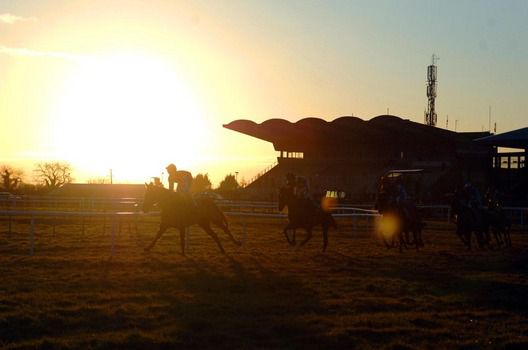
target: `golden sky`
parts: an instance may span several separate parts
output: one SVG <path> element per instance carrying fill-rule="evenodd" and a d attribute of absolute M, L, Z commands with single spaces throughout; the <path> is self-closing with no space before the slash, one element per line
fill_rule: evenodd
<path fill-rule="evenodd" d="M 487 131 L 490 105 L 499 132 L 526 126 L 525 118 L 527 107 L 523 93 L 528 76 L 524 61 L 528 50 L 525 38 L 527 6 L 522 2 L 492 2 L 475 9 L 470 2 L 405 1 L 400 5 L 392 1 L 176 1 L 20 0 L 0 4 L 0 163 L 23 167 L 29 175 L 35 161 L 64 160 L 73 164 L 77 181 L 105 177 L 112 168 L 115 182 L 141 182 L 160 175 L 169 162 L 195 173 L 208 173 L 216 185 L 226 174 L 239 172 L 239 177 L 248 179 L 273 162 L 276 155 L 271 144 L 224 129 L 221 125 L 236 119 L 264 120 L 279 117 L 294 121 L 311 115 L 331 120 L 344 115 L 353 115 L 368 119 L 387 112 L 422 123 L 426 105 L 425 72 L 433 51 L 440 56 L 438 99 L 439 127 L 445 127 L 447 114 L 452 128 L 457 120 L 458 131 Z"/>

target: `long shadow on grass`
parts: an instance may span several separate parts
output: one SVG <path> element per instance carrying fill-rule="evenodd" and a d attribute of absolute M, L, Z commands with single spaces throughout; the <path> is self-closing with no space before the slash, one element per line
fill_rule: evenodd
<path fill-rule="evenodd" d="M 391 296 L 396 297 L 411 297 L 420 298 L 424 296 L 441 297 L 447 303 L 452 300 L 452 307 L 457 307 L 457 300 L 476 308 L 487 308 L 507 311 L 524 315 L 528 313 L 528 286 L 521 277 L 518 282 L 510 282 L 516 279 L 504 280 L 503 276 L 511 275 L 526 276 L 528 272 L 528 257 L 520 252 L 513 254 L 507 252 L 502 255 L 494 255 L 442 256 L 436 255 L 422 256 L 416 255 L 411 257 L 403 256 L 389 256 L 364 259 L 356 259 L 342 255 L 334 262 L 340 270 L 346 270 L 355 275 L 362 275 L 367 285 L 367 292 L 381 296 L 388 296 L 387 288 L 377 288 L 377 284 L 381 283 L 386 284 L 390 281 L 398 287 Z M 368 280 L 374 281 L 372 285 L 368 285 Z"/>
<path fill-rule="evenodd" d="M 332 345 L 332 340 L 324 335 L 326 331 L 323 325 L 316 321 L 314 315 L 325 312 L 315 293 L 305 288 L 292 277 L 281 276 L 256 265 L 257 273 L 249 270 L 233 258 L 228 258 L 230 271 L 226 273 L 217 272 L 208 263 L 189 260 L 194 268 L 191 272 L 188 268 L 174 275 L 183 291 L 191 296 L 190 300 L 184 301 L 169 297 L 170 305 L 166 314 L 177 326 L 169 326 L 174 345 L 195 347 L 248 348 L 262 347 L 267 348 L 311 348 Z"/>
<path fill-rule="evenodd" d="M 43 294 L 49 301 L 40 303 L 38 294 L 27 300 L 45 308 L 41 310 L 25 306 L 24 310 L 15 311 L 13 305 L 0 298 L 0 303 L 11 311 L 0 315 L 0 343 L 14 348 L 18 346 L 36 348 L 128 348 L 168 349 L 181 348 L 322 348 L 336 347 L 336 341 L 326 335 L 328 330 L 319 321 L 317 315 L 327 313 L 316 293 L 305 287 L 293 276 L 285 276 L 266 269 L 255 260 L 251 260 L 249 268 L 230 257 L 214 257 L 217 261 L 196 261 L 188 258 L 169 262 L 156 260 L 114 263 L 111 278 L 93 279 L 90 285 L 84 283 L 66 292 L 49 290 Z M 58 298 L 69 298 L 70 302 L 66 304 Z M 109 272 L 101 272 L 105 277 Z"/>

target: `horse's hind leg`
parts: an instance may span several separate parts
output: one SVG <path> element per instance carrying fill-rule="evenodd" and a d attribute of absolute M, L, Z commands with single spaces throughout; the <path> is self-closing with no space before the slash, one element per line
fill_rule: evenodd
<path fill-rule="evenodd" d="M 511 227 L 509 225 L 504 228 L 504 232 L 505 242 L 506 246 L 510 247 L 512 246 L 512 242 L 510 233 L 510 229 Z"/>
<path fill-rule="evenodd" d="M 201 227 L 212 237 L 217 244 L 220 250 L 224 255 L 225 253 L 225 252 L 221 243 L 216 233 L 212 230 L 210 226 L 206 224 L 200 224 Z"/>
<path fill-rule="evenodd" d="M 168 227 L 164 225 L 160 225 L 160 227 L 156 235 L 149 245 L 143 249 L 148 252 L 156 243 L 160 238 L 165 231 L 166 231 Z"/>
<path fill-rule="evenodd" d="M 326 227 L 323 227 L 323 250 L 321 251 L 325 252 L 328 244 L 328 227 L 324 226 Z"/>
<path fill-rule="evenodd" d="M 405 240 L 404 234 L 403 232 L 399 232 L 398 234 L 399 242 L 399 248 L 400 252 L 402 252 L 402 248 L 408 249 L 408 247 Z"/>
<path fill-rule="evenodd" d="M 410 236 L 410 231 L 411 230 L 407 229 L 405 231 L 405 240 L 406 244 L 412 245 L 415 244 L 416 240 L 416 236 L 413 237 L 413 241 L 411 243 Z"/>
<path fill-rule="evenodd" d="M 291 246 L 295 246 L 296 241 L 295 234 L 295 229 L 291 228 L 289 223 L 283 230 L 283 233 L 287 241 Z M 292 230 L 293 232 L 292 236 L 292 240 L 291 241 L 288 234 L 288 230 Z"/>
<path fill-rule="evenodd" d="M 493 228 L 492 231 L 495 238 L 496 243 L 499 249 L 500 248 L 501 248 L 504 242 L 503 243 L 502 233 L 499 229 Z"/>
<path fill-rule="evenodd" d="M 230 228 L 226 225 L 222 223 L 217 223 L 215 222 L 214 224 L 223 230 L 230 238 L 236 245 L 241 246 L 242 244 L 240 241 L 236 240 L 229 229 Z"/>
<path fill-rule="evenodd" d="M 306 231 L 306 236 L 304 240 L 299 244 L 299 247 L 301 247 L 307 243 L 312 237 L 312 230 L 311 228 L 307 228 Z"/>

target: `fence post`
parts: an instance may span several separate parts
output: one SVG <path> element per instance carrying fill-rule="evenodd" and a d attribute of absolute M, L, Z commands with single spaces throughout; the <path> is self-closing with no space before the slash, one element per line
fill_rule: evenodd
<path fill-rule="evenodd" d="M 30 239 L 30 246 L 29 255 L 32 256 L 33 256 L 34 250 L 34 245 L 35 227 L 35 220 L 33 216 L 31 219 Z"/>
<path fill-rule="evenodd" d="M 521 224 L 524 228 L 524 217 L 525 211 L 523 210 L 521 210 Z"/>
<path fill-rule="evenodd" d="M 111 246 L 111 256 L 113 257 L 115 253 L 115 240 L 116 222 L 116 214 L 112 215 L 112 229 Z"/>
<path fill-rule="evenodd" d="M 189 251 L 189 242 L 188 244 L 190 237 L 190 227 L 186 227 L 184 230 L 185 249 L 185 252 L 188 253 Z"/>

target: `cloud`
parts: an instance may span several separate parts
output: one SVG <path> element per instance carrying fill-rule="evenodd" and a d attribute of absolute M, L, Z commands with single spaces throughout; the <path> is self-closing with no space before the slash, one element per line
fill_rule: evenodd
<path fill-rule="evenodd" d="M 46 58 L 60 59 L 67 60 L 76 61 L 86 59 L 83 56 L 66 52 L 56 51 L 44 51 L 36 50 L 25 48 L 16 48 L 0 45 L 0 54 L 4 54 L 6 55 L 23 57 Z"/>
<path fill-rule="evenodd" d="M 4 14 L 0 14 L 0 23 L 9 24 L 13 24 L 17 22 L 34 21 L 37 19 L 34 17 L 24 17 L 18 16 L 8 13 L 2 13 Z"/>

